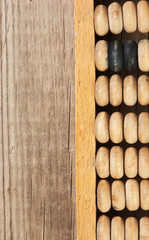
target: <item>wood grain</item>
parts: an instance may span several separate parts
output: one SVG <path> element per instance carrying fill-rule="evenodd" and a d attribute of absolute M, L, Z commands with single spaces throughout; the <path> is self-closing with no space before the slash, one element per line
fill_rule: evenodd
<path fill-rule="evenodd" d="M 76 197 L 77 209 L 77 240 L 95 240 L 96 236 L 96 215 L 95 192 L 96 183 L 95 180 L 95 136 L 94 132 L 95 112 L 95 99 L 94 95 L 95 87 L 95 77 L 94 54 L 94 37 L 93 14 L 93 1 L 88 0 L 86 1 L 79 0 L 75 0 L 75 67 L 76 89 L 76 167 L 76 189 L 77 193 Z"/>
<path fill-rule="evenodd" d="M 0 6 L 0 33 L 1 37 L 0 52 L 1 59 L 0 84 L 0 182 L 0 240 L 7 240 L 76 240 L 75 221 L 75 113 L 75 86 L 74 53 L 74 22 L 73 18 L 74 10 L 73 1 L 61 0 L 57 0 L 56 4 L 54 0 L 28 0 L 24 1 L 20 0 L 2 0 Z M 93 191 L 94 177 L 92 177 L 90 187 L 93 195 Z M 85 197 L 82 201 L 86 204 L 88 197 L 83 195 Z M 92 156 L 91 163 L 95 160 Z M 89 206 L 94 204 L 89 201 Z M 90 167 L 94 171 L 94 166 Z M 92 207 L 89 211 L 94 211 Z M 93 99 L 92 88 L 91 93 Z M 91 22 L 92 16 L 89 19 Z"/>

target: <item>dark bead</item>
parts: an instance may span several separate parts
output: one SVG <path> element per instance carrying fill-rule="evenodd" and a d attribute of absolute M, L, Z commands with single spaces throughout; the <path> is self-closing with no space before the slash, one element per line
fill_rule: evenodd
<path fill-rule="evenodd" d="M 121 42 L 117 40 L 114 41 L 109 44 L 108 50 L 109 66 L 110 69 L 115 72 L 118 72 L 123 70 L 123 47 Z"/>
<path fill-rule="evenodd" d="M 129 71 L 133 71 L 137 69 L 138 63 L 138 59 L 137 55 L 138 55 L 137 43 L 135 41 L 131 40 L 127 40 L 124 45 L 124 66 L 125 70 L 131 72 Z"/>

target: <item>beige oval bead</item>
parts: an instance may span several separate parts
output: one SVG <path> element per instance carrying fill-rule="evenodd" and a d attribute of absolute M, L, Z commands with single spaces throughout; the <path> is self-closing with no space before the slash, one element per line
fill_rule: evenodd
<path fill-rule="evenodd" d="M 124 119 L 124 137 L 126 142 L 130 144 L 136 143 L 138 138 L 137 133 L 137 115 L 134 113 L 130 113 L 126 114 L 126 115 Z"/>
<path fill-rule="evenodd" d="M 149 217 L 142 217 L 140 220 L 140 236 L 139 240 L 148 240 L 149 238 Z"/>
<path fill-rule="evenodd" d="M 108 77 L 105 76 L 102 76 L 98 77 L 98 78 L 95 85 L 95 95 L 96 103 L 100 106 L 106 106 L 109 102 L 109 81 Z"/>
<path fill-rule="evenodd" d="M 119 106 L 122 102 L 122 79 L 119 75 L 115 74 L 110 78 L 110 101 L 111 105 L 115 106 Z"/>
<path fill-rule="evenodd" d="M 142 143 L 149 143 L 149 113 L 147 112 L 142 112 L 139 116 L 139 132 L 138 130 L 139 134 L 139 141 Z"/>
<path fill-rule="evenodd" d="M 137 173 L 138 166 L 137 161 L 138 163 L 137 156 L 137 151 L 134 147 L 130 147 L 126 149 L 125 154 L 125 174 L 128 178 L 132 178 L 136 177 Z"/>
<path fill-rule="evenodd" d="M 140 41 L 138 45 L 138 63 L 140 70 L 144 72 L 148 72 L 149 70 L 149 41 L 148 39 L 144 39 Z"/>
<path fill-rule="evenodd" d="M 112 204 L 113 208 L 117 211 L 120 211 L 124 209 L 125 207 L 125 192 L 124 183 L 122 181 L 118 180 L 117 180 L 113 182 L 112 185 Z"/>
<path fill-rule="evenodd" d="M 142 180 L 140 184 L 140 197 L 141 195 L 140 202 L 141 202 L 140 204 L 142 209 L 145 210 L 149 210 L 149 180 Z"/>
<path fill-rule="evenodd" d="M 100 180 L 98 184 L 97 191 L 97 205 L 99 210 L 104 213 L 109 211 L 111 207 L 111 198 L 110 185 L 108 181 L 106 180 Z"/>
<path fill-rule="evenodd" d="M 123 162 L 124 153 L 122 148 L 119 146 L 115 146 L 111 148 L 110 155 L 110 171 L 111 177 L 115 179 L 119 179 L 122 178 L 124 173 L 123 166 L 124 165 Z"/>
<path fill-rule="evenodd" d="M 125 185 L 126 191 L 126 206 L 129 211 L 136 211 L 139 207 L 139 186 L 138 182 L 134 179 L 130 179 L 126 181 L 126 187 Z"/>
<path fill-rule="evenodd" d="M 138 240 L 138 223 L 137 219 L 133 217 L 130 217 L 126 219 L 125 224 L 125 240 Z"/>
<path fill-rule="evenodd" d="M 111 222 L 111 240 L 124 240 L 124 222 L 122 218 L 118 216 L 117 216 L 113 218 Z"/>
<path fill-rule="evenodd" d="M 139 173 L 140 177 L 144 179 L 149 178 L 149 148 L 147 147 L 142 147 L 139 151 Z"/>
<path fill-rule="evenodd" d="M 95 25 L 95 30 L 97 34 L 97 35 L 102 36 L 106 35 L 108 33 L 109 29 L 108 15 L 108 11 L 106 6 L 104 5 L 98 5 L 95 9 L 94 19 Z"/>
<path fill-rule="evenodd" d="M 144 106 L 149 104 L 149 76 L 145 75 L 143 75 L 139 77 L 138 82 L 138 101 L 140 105 Z"/>
<path fill-rule="evenodd" d="M 109 127 L 110 137 L 110 138 L 113 143 L 120 143 L 123 139 L 123 115 L 119 112 L 115 112 L 111 115 L 110 120 Z"/>
<path fill-rule="evenodd" d="M 110 221 L 109 217 L 105 216 L 106 215 L 101 215 L 98 220 L 97 225 L 97 240 L 110 240 Z"/>
<path fill-rule="evenodd" d="M 98 150 L 96 157 L 96 169 L 97 173 L 100 178 L 107 178 L 109 175 L 109 170 L 110 172 L 109 168 L 110 162 L 109 164 L 110 160 L 110 156 L 109 149 L 105 147 L 100 147 Z"/>
<path fill-rule="evenodd" d="M 142 0 L 138 2 L 137 7 L 138 24 L 138 28 L 139 32 L 143 33 L 147 33 L 149 30 L 149 5 L 148 1 L 144 0 Z"/>
<path fill-rule="evenodd" d="M 97 69 L 102 72 L 107 70 L 108 68 L 108 44 L 105 40 L 101 40 L 97 42 L 95 48 L 95 64 Z"/>
<path fill-rule="evenodd" d="M 110 31 L 114 34 L 120 34 L 122 32 L 123 28 L 122 12 L 122 10 L 120 4 L 116 2 L 114 2 L 110 4 L 108 8 L 109 23 Z"/>
<path fill-rule="evenodd" d="M 100 112 L 97 116 L 95 122 L 95 134 L 97 141 L 102 142 L 100 143 L 105 143 L 109 141 L 109 116 L 107 112 Z"/>
<path fill-rule="evenodd" d="M 137 27 L 137 15 L 136 6 L 133 1 L 128 1 L 124 3 L 123 8 L 123 18 L 124 30 L 129 33 L 132 33 L 136 31 Z"/>
<path fill-rule="evenodd" d="M 124 83 L 123 94 L 124 102 L 126 105 L 131 106 L 135 105 L 137 100 L 137 85 L 136 78 L 134 76 L 130 75 L 126 77 L 125 76 Z"/>

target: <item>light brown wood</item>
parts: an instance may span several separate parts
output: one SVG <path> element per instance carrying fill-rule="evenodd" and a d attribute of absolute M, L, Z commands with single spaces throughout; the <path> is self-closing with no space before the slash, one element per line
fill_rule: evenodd
<path fill-rule="evenodd" d="M 95 122 L 95 134 L 97 141 L 99 141 L 101 143 L 105 143 L 109 141 L 109 116 L 107 112 L 100 112 L 97 116 Z"/>
<path fill-rule="evenodd" d="M 130 217 L 126 219 L 125 224 L 125 240 L 138 240 L 138 223 L 137 219 L 133 217 Z"/>
<path fill-rule="evenodd" d="M 108 13 L 109 21 L 110 31 L 114 34 L 120 34 L 123 28 L 122 10 L 120 4 L 118 2 L 114 2 L 110 4 L 108 8 Z"/>
<path fill-rule="evenodd" d="M 95 134 L 94 130 L 95 118 L 95 76 L 94 53 L 94 45 L 95 47 L 94 38 L 94 23 L 93 18 L 94 10 L 93 1 L 87 0 L 88 1 L 76 0 L 74 1 L 75 13 L 75 71 L 76 91 L 75 93 L 76 99 L 75 104 L 76 102 L 76 193 L 77 221 L 77 240 L 82 240 L 89 239 L 96 240 L 96 208 L 95 191 L 96 185 L 95 162 Z M 63 13 L 65 16 L 65 8 Z M 67 3 L 65 7 L 67 10 Z M 69 223 L 71 227 L 71 222 L 69 222 Z M 76 240 L 75 236 L 73 240 Z"/>
<path fill-rule="evenodd" d="M 139 173 L 140 177 L 145 179 L 148 178 L 149 178 L 149 148 L 147 147 L 142 147 L 139 151 Z"/>
<path fill-rule="evenodd" d="M 142 180 L 140 184 L 140 205 L 143 210 L 149 210 L 149 180 Z"/>
<path fill-rule="evenodd" d="M 111 240 L 124 240 L 124 222 L 122 218 L 118 216 L 116 217 L 114 217 L 111 222 Z"/>
<path fill-rule="evenodd" d="M 124 172 L 123 167 L 124 163 L 123 158 L 124 153 L 122 148 L 118 146 L 115 146 L 111 148 L 110 153 L 110 171 L 111 177 L 115 179 L 119 179 L 123 177 Z"/>
<path fill-rule="evenodd" d="M 142 112 L 139 116 L 138 130 L 139 140 L 142 143 L 149 143 L 149 113 L 147 112 Z"/>
<path fill-rule="evenodd" d="M 101 215 L 98 220 L 97 225 L 97 240 L 110 240 L 110 221 L 109 217 L 108 217 L 105 215 Z"/>
<path fill-rule="evenodd" d="M 118 112 L 114 112 L 111 116 L 110 118 L 109 127 L 110 138 L 113 143 L 120 143 L 123 139 L 123 117 L 122 113 Z"/>
<path fill-rule="evenodd" d="M 110 78 L 110 84 L 109 88 L 110 94 L 109 92 L 110 97 L 110 101 L 111 105 L 115 106 L 119 106 L 122 102 L 122 79 L 119 75 L 115 74 Z"/>
<path fill-rule="evenodd" d="M 130 144 L 132 144 L 136 142 L 137 142 L 138 138 L 137 127 L 137 115 L 134 113 L 130 113 L 126 114 L 126 115 L 124 119 L 124 137 L 126 142 Z"/>
<path fill-rule="evenodd" d="M 109 176 L 109 172 L 110 170 L 109 171 L 110 166 L 109 168 L 110 162 L 110 156 L 109 149 L 105 147 L 100 147 L 98 150 L 96 157 L 96 169 L 97 173 L 100 178 L 106 178 Z"/>
<path fill-rule="evenodd" d="M 138 64 L 141 71 L 145 72 L 149 72 L 149 41 L 148 39 L 145 39 L 141 40 L 138 44 Z"/>
<path fill-rule="evenodd" d="M 129 178 L 135 178 L 137 174 L 138 168 L 138 159 L 137 152 L 136 148 L 132 147 L 130 147 L 126 149 L 125 154 L 125 175 Z"/>
<path fill-rule="evenodd" d="M 108 12 L 107 8 L 106 6 L 101 4 L 102 5 L 98 5 L 95 9 L 94 18 L 95 29 L 96 33 L 100 36 L 103 36 L 107 34 L 109 30 Z"/>
<path fill-rule="evenodd" d="M 137 27 L 137 15 L 136 6 L 134 2 L 132 1 L 126 1 L 123 6 L 123 20 L 124 30 L 129 33 L 132 33 L 136 31 Z"/>
<path fill-rule="evenodd" d="M 138 100 L 139 104 L 144 106 L 149 104 L 149 76 L 145 75 L 141 75 L 138 79 Z"/>
<path fill-rule="evenodd" d="M 100 180 L 97 187 L 97 206 L 100 211 L 104 213 L 109 211 L 111 207 L 111 194 L 110 185 L 108 181 L 106 180 Z"/>
<path fill-rule="evenodd" d="M 149 31 L 149 4 L 147 0 L 142 0 L 138 2 L 137 7 L 137 12 L 138 24 L 138 28 L 139 32 L 144 33 L 148 33 Z"/>
<path fill-rule="evenodd" d="M 101 40 L 97 42 L 95 48 L 95 64 L 97 69 L 102 72 L 107 70 L 108 68 L 108 45 L 107 41 L 103 40 Z"/>
<path fill-rule="evenodd" d="M 140 220 L 140 229 L 139 240 L 148 240 L 149 238 L 149 218 L 147 217 L 142 217 Z"/>
<path fill-rule="evenodd" d="M 125 77 L 124 81 L 123 90 L 123 99 L 125 104 L 129 106 L 132 106 L 136 104 L 137 98 L 137 82 L 135 77 L 131 75 L 127 75 L 129 76 Z"/>
<path fill-rule="evenodd" d="M 112 185 L 112 191 L 111 189 L 112 195 L 112 206 L 116 211 L 120 211 L 124 209 L 125 207 L 125 190 L 124 183 L 122 182 L 123 181 L 117 180 L 113 182 Z"/>
<path fill-rule="evenodd" d="M 134 179 L 130 179 L 128 180 L 127 180 L 125 185 L 126 197 L 126 206 L 129 211 L 136 211 L 139 207 L 139 186 L 138 182 Z"/>
<path fill-rule="evenodd" d="M 103 76 L 103 75 L 99 77 L 98 78 L 95 85 L 95 95 L 96 103 L 100 106 L 106 106 L 109 102 L 109 80 L 107 76 Z"/>

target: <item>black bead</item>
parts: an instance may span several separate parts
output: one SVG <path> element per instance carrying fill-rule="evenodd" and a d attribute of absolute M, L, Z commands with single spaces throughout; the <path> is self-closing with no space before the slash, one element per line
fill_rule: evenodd
<path fill-rule="evenodd" d="M 125 70 L 130 72 L 136 70 L 138 65 L 138 59 L 137 55 L 138 55 L 137 43 L 135 41 L 131 40 L 127 40 L 124 45 L 124 66 Z"/>
<path fill-rule="evenodd" d="M 123 47 L 121 42 L 117 40 L 114 41 L 109 44 L 108 50 L 109 66 L 110 69 L 115 72 L 118 72 L 123 70 Z"/>

